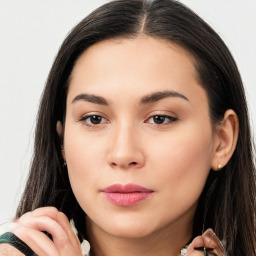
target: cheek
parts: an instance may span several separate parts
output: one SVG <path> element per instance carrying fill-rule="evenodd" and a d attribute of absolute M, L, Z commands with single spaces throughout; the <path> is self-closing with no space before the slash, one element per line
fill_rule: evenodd
<path fill-rule="evenodd" d="M 148 164 L 157 171 L 157 177 L 156 181 L 161 188 L 165 191 L 167 197 L 175 194 L 174 199 L 177 203 L 181 200 L 188 203 L 195 203 L 200 195 L 202 191 L 210 170 L 213 144 L 211 133 L 195 129 L 190 129 L 178 134 L 173 133 L 173 135 L 165 137 L 163 143 L 155 142 L 156 147 L 152 147 L 151 157 Z"/>
<path fill-rule="evenodd" d="M 100 163 L 102 163 L 103 149 L 102 141 L 97 139 L 92 136 L 85 136 L 83 132 L 78 131 L 74 132 L 67 129 L 65 140 L 65 145 L 66 159 L 68 167 L 68 172 L 71 186 L 76 197 L 79 203 L 83 204 L 88 202 L 90 205 L 91 201 L 91 194 L 96 192 L 100 188 L 96 186 L 101 179 L 103 175 L 103 169 Z M 80 206 L 85 209 L 84 205 Z"/>
<path fill-rule="evenodd" d="M 205 170 L 205 168 L 209 171 L 213 149 L 213 136 L 211 130 L 210 124 L 203 122 L 204 126 L 203 130 L 199 122 L 190 122 L 192 123 L 187 123 L 179 127 L 163 137 L 160 138 L 161 141 L 152 142 L 155 146 L 151 149 L 155 152 L 151 152 L 151 156 L 156 156 L 158 164 L 164 164 L 168 165 L 173 166 L 177 173 L 191 169 Z"/>
<path fill-rule="evenodd" d="M 70 138 L 70 140 L 67 140 L 66 145 L 65 143 L 66 149 L 66 158 L 68 165 L 69 163 L 70 168 L 74 169 L 74 172 L 85 172 L 89 175 L 93 170 L 91 169 L 97 169 L 98 160 L 99 160 L 102 155 L 101 153 L 102 149 L 103 151 L 102 144 L 99 140 L 90 140 L 90 138 L 83 138 L 83 136 L 76 135 L 76 136 Z M 90 172 L 87 170 L 91 170 Z"/>

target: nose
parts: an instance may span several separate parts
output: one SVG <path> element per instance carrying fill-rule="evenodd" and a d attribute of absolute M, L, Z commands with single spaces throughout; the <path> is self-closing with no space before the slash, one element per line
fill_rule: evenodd
<path fill-rule="evenodd" d="M 137 169 L 143 167 L 145 163 L 145 158 L 143 150 L 143 146 L 141 142 L 141 137 L 138 131 L 130 126 L 124 125 L 111 132 L 113 132 L 113 136 L 111 136 L 111 140 L 109 144 L 108 153 L 108 164 L 113 168 L 126 169 L 124 170 L 131 169 Z"/>

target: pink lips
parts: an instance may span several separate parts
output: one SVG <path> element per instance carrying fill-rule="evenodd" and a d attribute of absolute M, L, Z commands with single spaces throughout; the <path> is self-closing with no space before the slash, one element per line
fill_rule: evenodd
<path fill-rule="evenodd" d="M 101 191 L 105 197 L 107 199 L 112 203 L 118 206 L 131 206 L 135 205 L 144 200 L 148 198 L 154 191 L 138 185 L 129 183 L 131 184 L 129 184 L 124 185 L 120 184 L 114 184 L 103 189 Z"/>

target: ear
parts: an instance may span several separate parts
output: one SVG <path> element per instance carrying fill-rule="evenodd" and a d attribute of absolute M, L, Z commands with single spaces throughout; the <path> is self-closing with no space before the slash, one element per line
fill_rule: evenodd
<path fill-rule="evenodd" d="M 61 122 L 59 121 L 57 121 L 56 126 L 56 130 L 59 137 L 61 143 L 62 155 L 64 160 L 66 159 L 65 157 L 65 153 L 63 145 L 63 126 Z"/>
<path fill-rule="evenodd" d="M 219 170 L 226 165 L 232 156 L 235 150 L 237 142 L 239 129 L 239 125 L 238 118 L 235 112 L 231 109 L 230 109 L 225 112 L 225 113 L 223 118 L 220 124 L 216 127 L 215 136 L 215 144 L 214 149 L 211 166 L 213 170 L 217 171 Z"/>

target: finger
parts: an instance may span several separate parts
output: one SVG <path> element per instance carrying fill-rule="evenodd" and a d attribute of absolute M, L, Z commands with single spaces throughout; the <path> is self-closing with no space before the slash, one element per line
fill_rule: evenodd
<path fill-rule="evenodd" d="M 219 256 L 223 256 L 225 255 L 224 250 L 224 248 L 219 240 L 212 230 L 209 229 L 201 236 L 196 237 L 188 247 L 185 255 L 188 256 L 201 256 L 205 255 L 212 256 L 218 255 Z"/>
<path fill-rule="evenodd" d="M 194 238 L 190 245 L 188 246 L 187 251 L 185 255 L 188 256 L 192 256 L 192 255 L 194 256 L 194 254 L 197 256 L 198 253 L 201 253 L 197 251 L 196 252 L 195 248 L 199 248 L 204 246 L 204 241 L 202 237 L 203 236 L 199 236 L 195 238 Z"/>
<path fill-rule="evenodd" d="M 59 211 L 54 207 L 44 207 L 36 209 L 32 212 L 31 212 L 33 216 L 40 216 L 44 215 L 49 217 L 51 218 L 61 225 L 61 226 L 66 233 L 71 243 L 76 246 L 80 245 L 79 239 L 78 238 L 74 231 L 72 229 L 68 219 L 65 214 Z"/>
<path fill-rule="evenodd" d="M 45 215 L 52 218 L 52 219 L 56 219 L 56 217 L 58 213 L 59 212 L 57 208 L 53 207 L 40 207 L 42 208 L 38 208 L 31 212 L 32 215 L 34 216 L 38 216 Z"/>
<path fill-rule="evenodd" d="M 35 229 L 41 231 L 46 231 L 51 234 L 53 239 L 54 243 L 59 251 L 66 251 L 71 250 L 76 251 L 76 255 L 81 255 L 82 251 L 80 243 L 77 236 L 73 231 L 67 218 L 64 214 L 58 211 L 54 208 L 46 209 L 41 208 L 35 212 L 28 213 L 20 218 L 19 223 L 27 227 Z"/>
<path fill-rule="evenodd" d="M 40 231 L 45 231 L 51 234 L 53 239 L 54 243 L 58 249 L 62 248 L 67 245 L 70 241 L 68 236 L 61 226 L 61 225 L 51 218 L 47 216 L 42 216 L 44 215 L 38 216 L 28 215 L 21 218 L 18 221 L 18 223 L 28 228 Z"/>
<path fill-rule="evenodd" d="M 45 215 L 53 219 L 56 219 L 56 214 L 57 216 L 58 210 L 54 207 L 42 207 L 34 210 L 35 211 L 28 212 L 24 214 L 18 219 L 14 220 L 17 221 L 18 221 L 26 223 L 27 220 L 36 216 L 40 216 Z"/>
<path fill-rule="evenodd" d="M 62 228 L 66 233 L 70 242 L 75 246 L 80 246 L 80 242 L 77 236 L 72 228 L 68 219 L 64 213 L 60 212 L 58 212 L 57 217 L 57 221 Z"/>
<path fill-rule="evenodd" d="M 33 211 L 27 212 L 20 217 L 19 219 L 24 219 L 29 218 L 34 216 L 34 217 L 38 216 L 36 217 L 44 215 L 49 217 L 53 219 L 56 219 L 56 214 L 57 216 L 58 210 L 54 207 L 40 207 L 42 208 L 38 208 Z"/>
<path fill-rule="evenodd" d="M 223 246 L 221 242 L 213 231 L 212 229 L 207 229 L 202 236 L 204 240 L 205 246 L 211 248 L 213 248 L 217 255 L 224 256 L 225 252 L 224 246 Z"/>
<path fill-rule="evenodd" d="M 31 229 L 27 227 L 21 225 L 17 223 L 12 231 L 15 235 L 30 247 L 37 255 L 44 256 L 59 256 L 58 250 L 57 249 L 53 242 L 43 233 L 37 230 Z"/>
<path fill-rule="evenodd" d="M 200 251 L 193 251 L 193 252 L 188 254 L 187 252 L 185 255 L 186 256 L 204 256 L 204 253 Z M 210 256 L 209 254 L 208 256 Z"/>
<path fill-rule="evenodd" d="M 72 229 L 68 219 L 65 214 L 59 211 L 54 207 L 41 207 L 43 208 L 38 208 L 32 212 L 30 213 L 34 216 L 43 216 L 41 215 L 47 216 L 51 218 L 61 225 L 61 226 L 67 234 L 68 237 L 72 243 L 77 244 L 77 241 L 80 245 L 80 243 L 76 235 Z"/>

